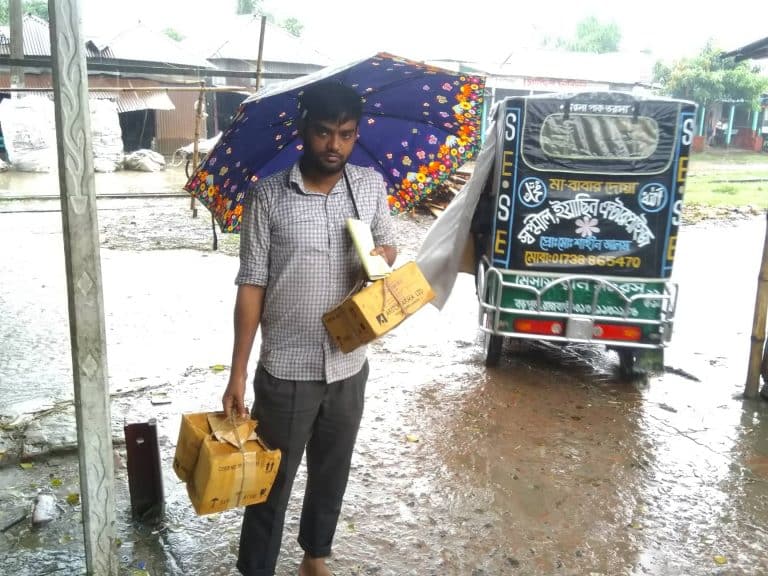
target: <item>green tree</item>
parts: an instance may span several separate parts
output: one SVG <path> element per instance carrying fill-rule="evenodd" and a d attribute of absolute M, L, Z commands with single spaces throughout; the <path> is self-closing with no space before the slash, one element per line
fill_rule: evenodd
<path fill-rule="evenodd" d="M 303 24 L 297 19 L 293 17 L 288 17 L 281 25 L 282 27 L 294 36 L 300 37 L 303 30 Z"/>
<path fill-rule="evenodd" d="M 654 70 L 654 82 L 658 84 L 665 95 L 692 100 L 704 106 L 708 106 L 717 101 L 742 101 L 752 104 L 753 108 L 758 107 L 760 95 L 768 89 L 768 78 L 761 76 L 759 68 L 750 65 L 746 62 L 736 62 L 731 58 L 722 58 L 722 52 L 708 43 L 697 56 L 673 62 L 670 66 L 658 61 Z"/>
<path fill-rule="evenodd" d="M 47 21 L 49 20 L 48 11 L 48 2 L 45 0 L 24 0 L 22 3 L 22 12 L 35 15 Z M 0 25 L 9 25 L 9 0 L 0 0 Z"/>
<path fill-rule="evenodd" d="M 616 22 L 602 23 L 594 16 L 590 16 L 577 23 L 575 36 L 571 39 L 563 38 L 558 38 L 554 43 L 556 47 L 575 52 L 605 53 L 617 51 L 621 40 L 621 32 Z M 545 43 L 550 45 L 554 42 L 549 40 Z"/>
<path fill-rule="evenodd" d="M 244 15 L 257 14 L 266 16 L 268 23 L 277 24 L 276 17 L 272 14 L 263 10 L 263 0 L 238 0 L 236 10 L 237 15 Z M 293 35 L 299 37 L 303 29 L 303 24 L 297 19 L 293 17 L 289 17 L 278 25 Z"/>
<path fill-rule="evenodd" d="M 238 0 L 236 10 L 236 14 L 243 15 L 259 13 L 261 12 L 261 0 Z"/>
<path fill-rule="evenodd" d="M 167 28 L 163 30 L 163 33 L 172 39 L 178 42 L 184 40 L 185 36 L 180 33 L 176 30 L 172 28 Z"/>

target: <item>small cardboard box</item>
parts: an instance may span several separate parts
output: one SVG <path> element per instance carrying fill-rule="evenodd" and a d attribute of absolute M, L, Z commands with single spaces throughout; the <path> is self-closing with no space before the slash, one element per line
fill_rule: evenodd
<path fill-rule="evenodd" d="M 387 278 L 378 280 L 350 297 L 323 316 L 323 321 L 332 338 L 343 352 L 347 353 L 369 342 L 391 330 L 434 298 L 434 293 L 415 262 L 409 262 L 391 273 Z"/>
<path fill-rule="evenodd" d="M 257 423 L 251 419 L 233 424 L 221 413 L 193 413 L 183 414 L 174 462 L 174 469 L 181 480 L 187 482 L 187 491 L 196 513 L 200 515 L 218 512 L 231 508 L 261 503 L 266 501 L 277 473 L 281 458 L 280 450 L 270 450 L 255 433 Z"/>

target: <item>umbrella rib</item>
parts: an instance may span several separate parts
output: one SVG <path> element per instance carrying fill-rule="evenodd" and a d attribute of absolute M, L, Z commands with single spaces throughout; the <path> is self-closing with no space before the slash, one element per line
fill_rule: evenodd
<path fill-rule="evenodd" d="M 386 172 L 386 169 L 382 161 L 376 157 L 369 148 L 366 147 L 363 143 L 358 140 L 354 145 L 359 149 L 360 149 L 380 167 L 382 172 L 385 177 L 389 180 L 389 176 Z"/>
<path fill-rule="evenodd" d="M 293 136 L 291 139 L 286 142 L 283 148 L 275 150 L 268 158 L 268 160 L 262 164 L 262 168 L 267 165 L 279 155 L 283 152 L 286 147 L 296 140 L 297 136 Z M 252 172 L 249 177 L 253 175 Z"/>
<path fill-rule="evenodd" d="M 412 123 L 431 127 L 443 132 L 446 132 L 452 134 L 451 130 L 432 121 L 428 121 L 400 115 L 387 113 L 368 110 L 363 111 L 364 115 L 381 117 L 382 118 L 389 118 L 401 120 Z"/>
<path fill-rule="evenodd" d="M 393 89 L 397 89 L 400 85 L 411 82 L 415 79 L 420 79 L 428 77 L 427 72 L 419 71 L 419 73 L 398 79 L 389 83 L 382 87 L 377 88 L 373 88 L 368 92 L 360 94 L 365 97 L 372 94 L 379 94 Z M 345 83 L 348 79 L 348 75 L 346 74 L 342 76 Z M 346 72 L 351 72 L 351 69 Z"/>

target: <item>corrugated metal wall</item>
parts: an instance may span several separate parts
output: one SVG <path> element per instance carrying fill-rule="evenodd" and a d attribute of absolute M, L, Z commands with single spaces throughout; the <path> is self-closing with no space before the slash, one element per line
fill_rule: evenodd
<path fill-rule="evenodd" d="M 168 90 L 168 95 L 177 109 L 169 111 L 160 110 L 156 111 L 156 151 L 169 157 L 177 149 L 194 141 L 196 106 L 199 95 L 198 91 L 178 91 Z M 207 138 L 206 122 L 203 118 L 200 128 L 201 138 Z"/>

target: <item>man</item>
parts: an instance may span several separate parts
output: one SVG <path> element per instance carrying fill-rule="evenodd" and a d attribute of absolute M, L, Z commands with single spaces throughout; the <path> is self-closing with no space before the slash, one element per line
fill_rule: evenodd
<path fill-rule="evenodd" d="M 273 576 L 280 548 L 284 517 L 294 478 L 306 446 L 307 456 L 307 479 L 298 540 L 305 553 L 299 568 L 299 576 L 330 576 L 325 560 L 329 555 L 349 472 L 350 463 L 362 412 L 368 369 L 365 347 L 343 355 L 325 330 L 321 317 L 357 288 L 363 270 L 346 228 L 346 218 L 356 217 L 371 225 L 376 247 L 372 253 L 381 254 L 391 265 L 397 257 L 383 178 L 372 169 L 347 164 L 356 141 L 362 109 L 361 97 L 351 88 L 326 82 L 307 89 L 301 97 L 300 135 L 303 142 L 303 157 L 291 168 L 256 183 L 245 210 L 241 231 L 239 284 L 234 316 L 235 334 L 230 378 L 222 400 L 225 414 L 247 415 L 244 400 L 247 364 L 257 329 L 261 325 L 262 342 L 254 386 L 255 399 L 251 417 L 259 421 L 258 431 L 267 444 L 282 451 L 281 467 L 266 503 L 245 508 L 237 567 L 246 576 Z"/>

